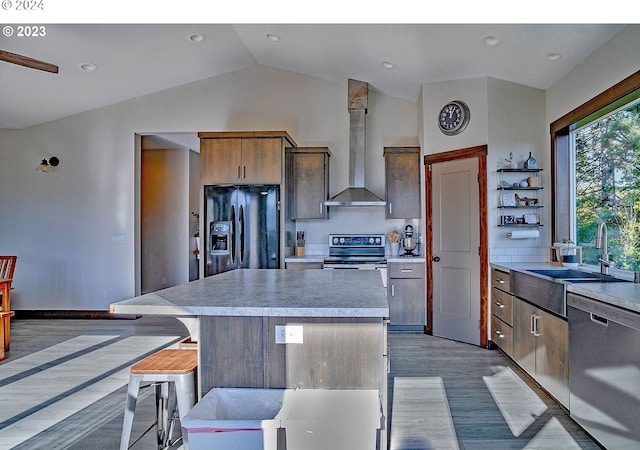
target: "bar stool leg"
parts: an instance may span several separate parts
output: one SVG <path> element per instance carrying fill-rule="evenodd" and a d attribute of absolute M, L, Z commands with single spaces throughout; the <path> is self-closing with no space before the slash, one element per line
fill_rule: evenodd
<path fill-rule="evenodd" d="M 123 426 L 121 437 L 120 450 L 128 450 L 130 437 L 137 400 L 141 378 L 131 373 L 128 388 L 126 406 L 124 415 Z"/>
<path fill-rule="evenodd" d="M 193 371 L 192 373 L 183 375 L 177 376 L 175 380 L 175 385 L 176 389 L 179 414 L 180 420 L 195 406 L 195 379 Z"/>
<path fill-rule="evenodd" d="M 157 442 L 159 450 L 165 449 L 170 441 L 171 436 L 169 434 L 170 425 L 169 406 L 169 401 L 170 397 L 169 394 L 170 382 L 158 382 L 155 386 L 156 399 L 157 427 Z"/>

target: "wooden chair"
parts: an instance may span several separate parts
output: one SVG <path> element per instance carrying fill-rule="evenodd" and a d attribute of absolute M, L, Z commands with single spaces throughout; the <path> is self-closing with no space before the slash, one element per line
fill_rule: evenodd
<path fill-rule="evenodd" d="M 2 299 L 0 311 L 5 312 L 10 311 L 10 291 L 12 288 L 12 281 L 16 263 L 17 256 L 0 256 L 0 294 Z M 8 351 L 10 347 L 10 315 L 0 319 L 4 321 L 4 351 Z"/>
<path fill-rule="evenodd" d="M 0 311 L 0 360 L 6 359 L 5 358 L 4 339 L 4 335 L 5 319 L 8 325 L 9 317 L 13 317 L 14 313 L 13 311 Z"/>

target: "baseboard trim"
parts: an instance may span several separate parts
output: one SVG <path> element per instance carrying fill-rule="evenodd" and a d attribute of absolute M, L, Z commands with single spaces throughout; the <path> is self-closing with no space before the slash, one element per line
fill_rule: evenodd
<path fill-rule="evenodd" d="M 16 310 L 14 319 L 98 319 L 129 320 L 134 320 L 140 318 L 140 315 L 126 314 L 113 314 L 108 311 L 96 310 Z"/>

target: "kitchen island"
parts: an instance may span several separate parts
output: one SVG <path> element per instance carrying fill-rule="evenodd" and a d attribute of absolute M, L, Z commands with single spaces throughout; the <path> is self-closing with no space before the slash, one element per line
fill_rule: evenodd
<path fill-rule="evenodd" d="M 110 312 L 118 314 L 153 315 L 171 316 L 183 321 L 199 347 L 198 380 L 200 397 L 215 387 L 306 388 L 323 389 L 379 389 L 384 414 L 386 418 L 387 360 L 387 334 L 386 323 L 389 313 L 386 293 L 378 271 L 253 269 L 238 269 L 112 304 Z"/>

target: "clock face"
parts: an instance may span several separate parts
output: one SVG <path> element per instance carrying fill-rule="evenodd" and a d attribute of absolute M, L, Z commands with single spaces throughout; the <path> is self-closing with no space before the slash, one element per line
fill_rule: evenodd
<path fill-rule="evenodd" d="M 452 101 L 442 108 L 439 115 L 438 122 L 439 127 L 442 132 L 447 135 L 454 135 L 463 131 L 466 127 L 469 121 L 470 116 L 468 107 L 464 102 L 458 101 Z"/>

